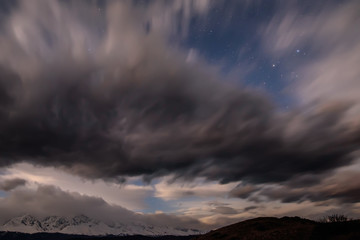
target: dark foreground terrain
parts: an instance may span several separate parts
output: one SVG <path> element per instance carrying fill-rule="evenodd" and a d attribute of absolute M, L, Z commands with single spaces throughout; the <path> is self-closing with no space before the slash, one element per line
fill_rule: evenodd
<path fill-rule="evenodd" d="M 360 240 L 360 220 L 342 222 L 326 223 L 321 223 L 296 217 L 285 217 L 281 218 L 258 218 L 245 221 L 221 228 L 198 237 L 194 238 L 194 240 L 213 240 L 217 239 L 230 240 Z"/>
<path fill-rule="evenodd" d="M 200 236 L 166 236 L 158 237 L 136 236 L 113 236 L 99 237 L 61 234 L 53 233 L 43 233 L 29 234 L 6 232 L 0 232 L 0 239 L 13 240 L 17 239 L 26 240 L 102 240 L 213 240 L 217 239 L 230 240 L 360 240 L 360 220 L 356 220 L 343 222 L 321 223 L 297 217 L 292 217 L 274 218 L 269 217 L 265 218 L 257 218 L 241 222 L 215 230 Z"/>

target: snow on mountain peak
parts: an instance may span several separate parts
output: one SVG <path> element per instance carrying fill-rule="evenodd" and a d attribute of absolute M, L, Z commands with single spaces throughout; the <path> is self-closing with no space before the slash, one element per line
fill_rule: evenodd
<path fill-rule="evenodd" d="M 195 235 L 203 232 L 193 229 L 187 229 L 164 226 L 157 226 L 147 225 L 140 223 L 116 223 L 109 225 L 95 219 L 90 218 L 85 215 L 78 215 L 73 217 L 49 216 L 42 219 L 39 219 L 33 216 L 27 214 L 22 216 L 16 217 L 8 221 L 0 227 L 0 231 L 5 231 L 29 233 L 43 232 L 71 234 L 94 235 L 135 235 L 135 234 L 156 236 L 163 235 Z"/>

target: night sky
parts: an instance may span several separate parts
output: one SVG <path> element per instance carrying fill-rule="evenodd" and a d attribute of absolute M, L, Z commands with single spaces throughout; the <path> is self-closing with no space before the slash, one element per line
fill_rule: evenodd
<path fill-rule="evenodd" d="M 27 213 L 38 216 L 85 214 L 104 221 L 134 219 L 169 225 L 208 229 L 259 216 L 299 216 L 314 219 L 336 212 L 355 218 L 360 216 L 360 29 L 360 1 L 355 1 L 207 0 L 59 1 L 0 1 L 0 222 Z"/>

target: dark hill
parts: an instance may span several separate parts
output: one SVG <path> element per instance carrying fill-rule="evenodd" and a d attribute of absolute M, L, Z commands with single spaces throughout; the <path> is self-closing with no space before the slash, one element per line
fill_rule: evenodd
<path fill-rule="evenodd" d="M 297 217 L 290 217 L 276 218 L 268 217 L 266 218 L 258 218 L 245 221 L 224 227 L 210 232 L 204 235 L 194 238 L 194 240 L 213 240 L 217 239 L 230 240 L 311 240 L 360 240 L 360 221 L 358 220 L 344 222 L 326 223 L 321 223 Z"/>

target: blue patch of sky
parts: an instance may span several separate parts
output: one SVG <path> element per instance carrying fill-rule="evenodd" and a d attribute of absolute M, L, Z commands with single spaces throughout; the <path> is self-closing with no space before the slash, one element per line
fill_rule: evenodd
<path fill-rule="evenodd" d="M 203 201 L 205 198 L 209 201 L 216 199 L 212 197 L 200 198 L 199 197 L 199 196 L 190 195 L 188 196 L 183 196 L 180 198 L 172 200 L 164 200 L 160 198 L 154 196 L 150 196 L 144 199 L 147 206 L 148 207 L 141 212 L 146 213 L 153 213 L 155 209 L 157 211 L 161 211 L 165 213 L 171 213 L 176 212 L 180 209 L 182 208 L 183 203 L 190 202 Z"/>
<path fill-rule="evenodd" d="M 160 198 L 159 198 L 152 195 L 151 196 L 147 196 L 144 200 L 146 205 L 146 208 L 141 210 L 141 212 L 146 213 L 154 213 L 155 209 L 156 211 L 169 212 L 173 212 L 177 209 L 177 205 L 175 200 L 166 201 Z M 150 183 L 146 183 L 140 178 L 136 179 L 134 179 L 127 182 L 129 184 L 131 184 L 139 186 L 144 186 L 148 184 L 151 186 L 153 186 L 161 181 L 160 179 L 153 179 Z"/>
<path fill-rule="evenodd" d="M 5 191 L 0 190 L 0 197 L 5 197 L 9 194 Z"/>
<path fill-rule="evenodd" d="M 145 185 L 142 179 L 138 178 L 140 179 L 129 180 L 128 179 L 127 184 L 130 184 L 138 186 L 144 186 Z"/>
<path fill-rule="evenodd" d="M 178 200 L 172 200 L 166 201 L 160 198 L 158 198 L 153 196 L 149 196 L 144 199 L 147 206 L 148 207 L 141 212 L 146 213 L 154 213 L 154 210 L 159 211 L 161 211 L 165 213 L 168 212 L 175 212 L 178 208 L 178 203 L 177 205 Z"/>
<path fill-rule="evenodd" d="M 279 5 L 274 1 L 263 1 L 262 4 L 253 4 L 245 5 L 241 3 L 234 4 L 234 1 L 224 1 L 223 4 L 217 4 L 218 7 L 211 9 L 205 20 L 200 17 L 196 17 L 192 19 L 190 26 L 188 38 L 182 42 L 182 47 L 190 49 L 196 49 L 208 62 L 213 63 L 220 62 L 224 64 L 222 71 L 224 75 L 243 64 L 245 67 L 250 66 L 255 67 L 242 76 L 239 76 L 239 82 L 247 86 L 260 87 L 268 92 L 282 109 L 295 104 L 291 90 L 283 91 L 287 88 L 292 85 L 299 75 L 296 71 L 299 65 L 304 63 L 309 60 L 309 55 L 307 50 L 308 46 L 300 46 L 287 54 L 283 56 L 273 56 L 266 52 L 263 46 L 262 38 L 259 33 L 260 29 L 268 23 L 277 13 Z"/>

